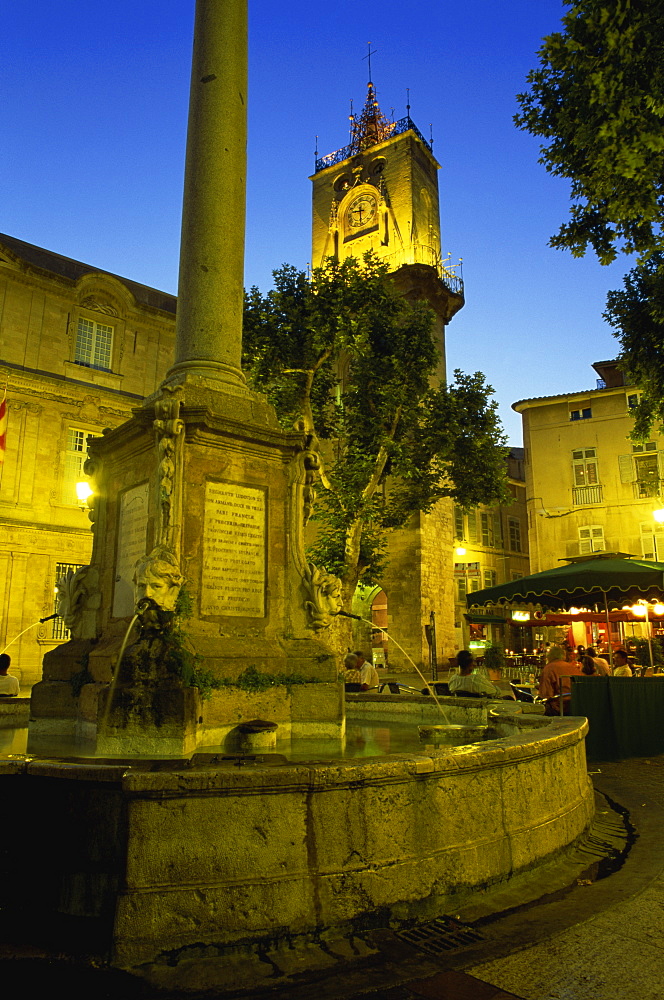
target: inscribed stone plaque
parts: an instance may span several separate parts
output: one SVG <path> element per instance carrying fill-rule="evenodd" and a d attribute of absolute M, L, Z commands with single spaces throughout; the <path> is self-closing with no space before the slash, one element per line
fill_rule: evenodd
<path fill-rule="evenodd" d="M 263 617 L 265 613 L 265 495 L 263 490 L 238 484 L 209 482 L 206 486 L 203 560 L 201 594 L 201 614 L 237 617 Z"/>
<path fill-rule="evenodd" d="M 113 617 L 126 617 L 134 614 L 134 568 L 137 560 L 146 554 L 146 540 L 149 487 L 147 482 L 121 493 L 120 501 L 113 610 Z"/>

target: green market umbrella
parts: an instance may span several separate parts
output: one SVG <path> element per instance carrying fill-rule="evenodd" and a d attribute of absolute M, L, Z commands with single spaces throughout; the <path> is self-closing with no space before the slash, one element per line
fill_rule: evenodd
<path fill-rule="evenodd" d="M 469 609 L 490 604 L 530 603 L 553 609 L 567 609 L 591 605 L 602 605 L 608 619 L 609 604 L 621 606 L 639 599 L 660 600 L 664 597 L 664 563 L 629 558 L 620 553 L 609 553 L 578 560 L 501 585 L 467 594 L 466 602 Z"/>

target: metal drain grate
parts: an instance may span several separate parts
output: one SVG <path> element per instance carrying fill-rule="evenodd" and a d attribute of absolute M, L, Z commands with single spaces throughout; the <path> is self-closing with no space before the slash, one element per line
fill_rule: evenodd
<path fill-rule="evenodd" d="M 439 955 L 478 941 L 483 940 L 483 936 L 473 928 L 451 917 L 440 917 L 428 923 L 398 932 L 399 937 L 418 948 L 433 955 Z"/>

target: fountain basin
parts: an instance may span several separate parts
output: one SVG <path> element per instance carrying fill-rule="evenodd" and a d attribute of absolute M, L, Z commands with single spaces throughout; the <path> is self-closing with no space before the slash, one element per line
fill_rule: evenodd
<path fill-rule="evenodd" d="M 372 925 L 396 924 L 452 912 L 460 897 L 540 863 L 582 835 L 593 815 L 593 798 L 585 764 L 585 719 L 514 716 L 508 720 L 513 734 L 476 745 L 367 758 L 295 763 L 258 755 L 243 765 L 202 754 L 200 761 L 73 763 L 16 758 L 2 762 L 3 796 L 31 865 L 5 880 L 3 907 L 12 927 L 21 927 L 28 939 L 47 923 L 53 946 L 65 950 L 75 928 L 84 925 L 100 954 L 110 955 L 110 963 L 167 989 L 235 989 L 265 984 L 303 957 L 313 942 L 339 939 Z M 44 839 L 43 817 L 58 816 Z"/>

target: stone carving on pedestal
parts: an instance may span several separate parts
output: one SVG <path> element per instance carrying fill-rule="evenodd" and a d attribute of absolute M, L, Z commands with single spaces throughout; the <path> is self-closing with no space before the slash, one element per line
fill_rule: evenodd
<path fill-rule="evenodd" d="M 178 393 L 183 389 L 180 385 L 171 387 L 165 384 L 161 387 L 164 395 L 155 402 L 155 418 L 153 425 L 157 440 L 158 462 L 158 498 L 159 512 L 157 530 L 157 544 L 171 548 L 177 556 L 179 525 L 179 495 L 178 444 L 185 426 L 179 415 L 181 400 Z"/>
<path fill-rule="evenodd" d="M 63 618 L 65 626 L 73 639 L 93 639 L 97 637 L 97 613 L 101 605 L 101 594 L 99 588 L 99 576 L 97 568 L 84 566 L 75 571 L 70 570 L 56 584 L 58 614 Z"/>
<path fill-rule="evenodd" d="M 139 614 L 144 627 L 161 630 L 169 623 L 172 617 L 184 578 L 180 570 L 179 563 L 174 553 L 167 547 L 158 545 L 147 555 L 137 562 L 134 579 L 135 585 L 136 610 Z"/>
<path fill-rule="evenodd" d="M 305 608 L 308 614 L 311 628 L 317 631 L 329 627 L 342 608 L 342 585 L 340 579 L 327 572 L 325 568 L 316 567 L 314 563 L 307 563 L 304 578 L 305 587 L 309 598 L 305 603 Z"/>

